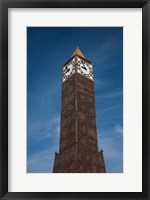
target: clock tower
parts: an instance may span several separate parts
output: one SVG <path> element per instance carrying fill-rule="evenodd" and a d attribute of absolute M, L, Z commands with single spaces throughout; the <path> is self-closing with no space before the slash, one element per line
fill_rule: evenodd
<path fill-rule="evenodd" d="M 55 153 L 55 158 L 53 170 L 54 173 L 106 173 L 105 165 L 103 155 L 103 151 L 98 151 L 97 131 L 96 124 L 96 115 L 95 102 L 94 87 L 93 64 L 89 61 L 88 61 L 78 47 L 77 47 L 70 59 L 63 65 L 62 76 L 62 95 L 61 116 L 60 139 L 59 149 L 59 153 Z"/>

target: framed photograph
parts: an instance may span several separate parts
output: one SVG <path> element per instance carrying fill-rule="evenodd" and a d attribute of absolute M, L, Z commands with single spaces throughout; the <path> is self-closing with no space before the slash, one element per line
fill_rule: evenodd
<path fill-rule="evenodd" d="M 73 0 L 68 2 L 45 0 L 17 0 L 6 1 L 0 2 L 1 16 L 0 24 L 1 28 L 1 66 L 0 70 L 1 78 L 0 96 L 1 101 L 0 140 L 1 144 L 0 167 L 0 180 L 1 186 L 0 195 L 1 199 L 33 199 L 68 198 L 72 199 L 91 198 L 109 199 L 113 198 L 126 199 L 149 199 L 149 157 L 150 153 L 148 144 L 149 138 L 149 103 L 149 69 L 149 36 L 150 4 L 148 0 L 144 1 L 103 1 L 99 0 L 95 2 L 88 0 L 78 2 Z"/>

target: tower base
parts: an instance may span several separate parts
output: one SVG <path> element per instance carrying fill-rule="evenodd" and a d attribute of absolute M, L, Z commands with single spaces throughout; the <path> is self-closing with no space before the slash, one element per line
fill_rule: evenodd
<path fill-rule="evenodd" d="M 54 164 L 53 173 L 106 173 L 105 165 L 103 155 L 103 151 L 98 152 L 95 151 L 91 152 L 82 148 L 83 147 L 76 143 L 64 151 L 63 152 L 57 153 L 55 155 L 55 160 Z"/>

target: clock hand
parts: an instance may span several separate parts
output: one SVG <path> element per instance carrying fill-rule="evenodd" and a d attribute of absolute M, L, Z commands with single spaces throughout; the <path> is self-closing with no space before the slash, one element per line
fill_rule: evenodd
<path fill-rule="evenodd" d="M 69 69 L 67 65 L 65 68 L 65 72 L 64 70 L 65 73 L 69 71 Z"/>
<path fill-rule="evenodd" d="M 69 72 L 70 70 L 68 67 L 67 70 L 65 73 Z"/>
<path fill-rule="evenodd" d="M 83 64 L 82 68 L 84 69 L 87 70 L 87 68 L 85 67 L 84 62 L 82 61 L 82 64 Z M 84 66 L 84 67 L 83 67 Z"/>
<path fill-rule="evenodd" d="M 82 66 L 83 69 L 87 70 L 88 69 L 84 66 L 85 67 Z"/>

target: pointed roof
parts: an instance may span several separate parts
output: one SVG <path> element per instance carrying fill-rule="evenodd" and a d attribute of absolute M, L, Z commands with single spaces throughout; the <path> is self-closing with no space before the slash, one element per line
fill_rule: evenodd
<path fill-rule="evenodd" d="M 86 59 L 86 58 L 78 47 L 77 47 L 71 57 L 71 58 L 75 55 L 77 55 L 85 59 Z"/>

